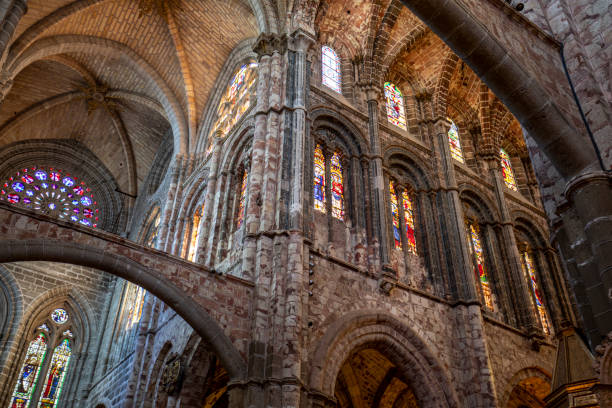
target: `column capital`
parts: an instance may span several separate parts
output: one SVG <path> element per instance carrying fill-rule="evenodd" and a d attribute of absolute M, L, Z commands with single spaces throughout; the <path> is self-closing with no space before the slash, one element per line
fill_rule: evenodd
<path fill-rule="evenodd" d="M 287 50 L 288 40 L 287 35 L 271 34 L 261 33 L 257 39 L 253 47 L 253 51 L 257 54 L 258 60 L 264 56 L 270 56 L 276 53 L 283 54 Z"/>
<path fill-rule="evenodd" d="M 372 84 L 368 84 L 363 86 L 363 90 L 365 93 L 367 102 L 374 101 L 378 103 L 379 103 L 382 96 L 381 88 Z"/>
<path fill-rule="evenodd" d="M 316 43 L 316 38 L 314 34 L 308 31 L 301 28 L 299 28 L 290 34 L 288 41 L 288 48 L 293 51 L 307 53 L 312 46 Z"/>

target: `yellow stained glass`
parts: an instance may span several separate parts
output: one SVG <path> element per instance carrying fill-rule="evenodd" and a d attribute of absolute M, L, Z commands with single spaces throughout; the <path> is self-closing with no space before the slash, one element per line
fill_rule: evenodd
<path fill-rule="evenodd" d="M 518 190 L 515 177 L 512 168 L 510 157 L 504 149 L 500 149 L 500 155 L 502 172 L 504 181 L 507 187 L 515 191 L 519 191 Z"/>

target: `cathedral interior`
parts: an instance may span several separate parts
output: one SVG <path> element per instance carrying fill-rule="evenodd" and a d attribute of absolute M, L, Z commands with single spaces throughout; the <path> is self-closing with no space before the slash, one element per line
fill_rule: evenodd
<path fill-rule="evenodd" d="M 612 4 L 609 0 L 117 0 L 0 0 L 0 408 L 160 408 L 193 407 L 220 408 L 529 408 L 612 407 Z"/>

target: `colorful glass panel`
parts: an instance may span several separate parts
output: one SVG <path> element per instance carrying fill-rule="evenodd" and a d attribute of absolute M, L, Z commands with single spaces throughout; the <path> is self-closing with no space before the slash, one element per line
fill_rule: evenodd
<path fill-rule="evenodd" d="M 56 309 L 52 312 L 51 317 L 54 322 L 58 324 L 64 324 L 68 320 L 69 316 L 66 310 L 61 308 L 57 308 L 59 309 Z"/>
<path fill-rule="evenodd" d="M 510 157 L 504 149 L 500 149 L 500 154 L 502 173 L 504 181 L 507 187 L 515 191 L 519 191 L 518 190 L 515 177 L 512 168 Z"/>
<path fill-rule="evenodd" d="M 458 129 L 455 123 L 451 119 L 450 124 L 451 122 L 450 128 L 448 132 L 448 137 L 450 149 L 451 157 L 460 162 L 464 164 L 464 160 L 461 147 L 459 133 Z"/>
<path fill-rule="evenodd" d="M 60 170 L 52 168 L 33 167 L 22 169 L 3 183 L 0 187 L 0 201 L 5 201 L 37 212 L 64 220 L 70 220 L 76 223 L 95 228 L 99 220 L 99 210 L 91 190 L 83 181 Z"/>
<path fill-rule="evenodd" d="M 404 102 L 402 94 L 398 87 L 388 81 L 384 85 L 384 92 L 386 99 L 386 104 L 387 118 L 389 122 L 405 130 L 407 129 L 406 124 Z"/>
<path fill-rule="evenodd" d="M 332 216 L 340 220 L 344 220 L 344 194 L 343 177 L 341 159 L 340 154 L 337 152 L 331 156 L 331 181 L 332 187 L 331 191 L 332 205 Z"/>
<path fill-rule="evenodd" d="M 321 146 L 317 144 L 314 153 L 314 205 L 315 209 L 322 212 L 326 213 L 325 200 L 325 157 L 322 150 Z"/>
<path fill-rule="evenodd" d="M 30 342 L 27 350 L 25 359 L 19 375 L 17 383 L 14 390 L 11 402 L 11 408 L 27 408 L 30 406 L 32 397 L 41 368 L 45 358 L 47 347 L 47 340 L 44 334 L 40 333 L 35 339 Z"/>
<path fill-rule="evenodd" d="M 40 408 L 54 408 L 60 396 L 62 389 L 71 355 L 71 349 L 68 339 L 64 339 L 59 346 L 56 347 L 53 354 L 46 380 L 42 385 L 43 387 L 38 406 Z"/>
<path fill-rule="evenodd" d="M 522 255 L 523 265 L 524 271 L 527 275 L 535 302 L 535 308 L 543 330 L 547 334 L 551 334 L 550 324 L 543 300 L 537 281 L 536 274 L 532 259 L 528 251 L 524 251 Z"/>
<path fill-rule="evenodd" d="M 142 287 L 131 283 L 127 283 L 125 297 L 126 319 L 125 321 L 126 329 L 130 329 L 139 323 L 141 318 L 144 299 L 146 292 Z"/>
<path fill-rule="evenodd" d="M 189 242 L 189 249 L 187 259 L 192 262 L 194 262 L 196 256 L 199 236 L 200 232 L 201 224 L 201 219 L 203 206 L 197 209 L 193 217 L 191 228 L 191 236 Z"/>
<path fill-rule="evenodd" d="M 257 63 L 253 62 L 244 65 L 237 71 L 228 87 L 222 97 L 217 109 L 217 118 L 211 130 L 206 153 L 207 155 L 211 153 L 213 145 L 213 137 L 220 131 L 220 137 L 225 137 L 248 109 L 255 100 L 257 73 Z"/>
<path fill-rule="evenodd" d="M 408 245 L 409 251 L 415 254 L 417 253 L 415 234 L 414 225 L 414 217 L 412 203 L 408 194 L 407 191 L 403 191 L 402 196 L 402 202 L 404 213 L 404 217 L 406 228 L 406 234 Z"/>
<path fill-rule="evenodd" d="M 244 221 L 245 215 L 245 211 L 246 197 L 247 189 L 248 173 L 246 169 L 243 174 L 239 195 L 238 211 L 236 224 L 237 228 L 241 227 Z"/>
<path fill-rule="evenodd" d="M 400 224 L 399 213 L 399 208 L 397 195 L 394 187 L 391 181 L 389 185 L 390 194 L 391 210 L 394 242 L 395 244 L 395 248 L 401 248 Z"/>
<path fill-rule="evenodd" d="M 341 94 L 341 81 L 340 60 L 339 58 L 333 49 L 327 46 L 322 46 L 322 84 Z"/>
<path fill-rule="evenodd" d="M 478 227 L 471 223 L 468 223 L 468 231 L 470 242 L 469 248 L 470 248 L 474 260 L 476 277 L 479 283 L 486 306 L 493 311 L 494 307 L 490 283 L 486 271 L 483 252 L 479 234 Z"/>

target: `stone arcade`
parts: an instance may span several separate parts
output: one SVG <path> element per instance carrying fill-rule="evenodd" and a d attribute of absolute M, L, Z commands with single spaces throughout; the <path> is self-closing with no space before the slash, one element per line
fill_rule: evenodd
<path fill-rule="evenodd" d="M 1 0 L 0 5 L 0 408 L 265 407 L 283 408 L 450 407 L 612 407 L 612 19 L 612 2 L 603 0 L 245 0 Z"/>

